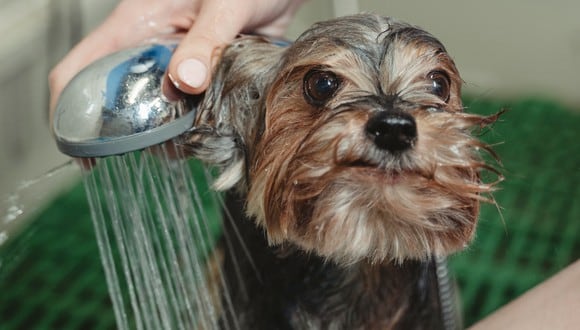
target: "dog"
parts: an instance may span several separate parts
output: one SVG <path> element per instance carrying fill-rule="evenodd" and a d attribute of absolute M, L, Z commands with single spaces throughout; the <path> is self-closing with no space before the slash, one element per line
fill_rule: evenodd
<path fill-rule="evenodd" d="M 493 202 L 492 192 L 497 181 L 483 182 L 482 171 L 499 172 L 485 160 L 484 154 L 495 156 L 491 147 L 475 138 L 474 132 L 495 122 L 500 114 L 485 116 L 465 113 L 460 96 L 462 81 L 454 62 L 441 42 L 422 29 L 394 19 L 371 14 L 360 14 L 316 23 L 291 44 L 281 45 L 259 36 L 242 36 L 223 50 L 212 81 L 199 106 L 194 126 L 187 135 L 184 149 L 190 154 L 221 170 L 214 187 L 227 192 L 226 211 L 234 220 L 224 225 L 225 237 L 242 236 L 221 256 L 230 309 L 222 322 L 244 329 L 441 329 L 458 327 L 459 323 L 450 321 L 440 297 L 441 283 L 437 272 L 438 260 L 465 248 L 473 238 L 481 202 Z"/>

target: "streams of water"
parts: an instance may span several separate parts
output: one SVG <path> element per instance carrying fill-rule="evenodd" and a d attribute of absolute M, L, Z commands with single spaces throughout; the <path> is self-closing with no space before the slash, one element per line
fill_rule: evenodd
<path fill-rule="evenodd" d="M 216 243 L 216 228 L 219 224 L 219 197 L 206 191 L 207 173 L 198 169 L 192 170 L 192 163 L 175 156 L 179 151 L 171 145 L 164 145 L 151 152 L 139 152 L 99 159 L 94 169 L 82 171 L 101 255 L 119 329 L 196 329 L 237 328 L 236 324 L 220 324 L 220 312 L 227 309 L 228 299 L 221 299 L 218 291 L 224 287 L 223 276 L 212 263 L 215 259 L 212 253 Z M 205 180 L 193 177 L 192 173 L 201 173 Z"/>

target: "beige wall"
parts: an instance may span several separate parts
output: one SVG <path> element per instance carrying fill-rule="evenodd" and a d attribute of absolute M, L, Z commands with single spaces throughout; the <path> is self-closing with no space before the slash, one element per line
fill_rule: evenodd
<path fill-rule="evenodd" d="M 362 11 L 369 11 L 402 19 L 426 29 L 442 40 L 455 59 L 466 83 L 466 91 L 477 96 L 506 97 L 537 96 L 555 99 L 580 109 L 580 1 L 570 0 L 543 1 L 535 0 L 442 1 L 394 0 L 386 1 L 358 0 L 358 8 Z M 354 1 L 340 0 L 310 0 L 302 9 L 288 35 L 294 36 L 318 18 L 332 17 L 333 4 L 342 12 L 342 8 L 352 7 Z"/>

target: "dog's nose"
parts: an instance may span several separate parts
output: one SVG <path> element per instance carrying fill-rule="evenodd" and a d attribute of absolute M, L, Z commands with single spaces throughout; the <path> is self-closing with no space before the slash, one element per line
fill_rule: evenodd
<path fill-rule="evenodd" d="M 366 124 L 366 131 L 377 147 L 381 149 L 394 153 L 405 151 L 413 146 L 417 138 L 417 130 L 415 121 L 413 117 L 407 113 L 383 111 L 373 116 Z"/>

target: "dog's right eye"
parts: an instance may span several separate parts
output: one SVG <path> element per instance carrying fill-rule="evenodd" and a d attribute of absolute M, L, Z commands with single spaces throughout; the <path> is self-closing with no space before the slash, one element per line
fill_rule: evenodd
<path fill-rule="evenodd" d="M 317 69 L 313 69 L 306 74 L 304 78 L 303 91 L 306 101 L 310 104 L 316 106 L 321 106 L 331 99 L 340 86 L 341 81 L 333 72 Z"/>
<path fill-rule="evenodd" d="M 433 71 L 429 73 L 427 77 L 430 81 L 429 92 L 433 94 L 438 97 L 445 102 L 449 102 L 451 88 L 450 86 L 451 84 L 449 76 L 445 73 L 441 71 Z"/>

